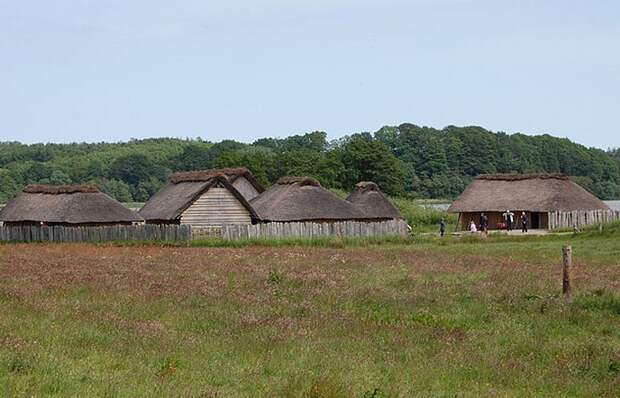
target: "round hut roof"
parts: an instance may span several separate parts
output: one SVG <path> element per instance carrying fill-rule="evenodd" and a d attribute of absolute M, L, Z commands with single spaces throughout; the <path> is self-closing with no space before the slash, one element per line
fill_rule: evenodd
<path fill-rule="evenodd" d="M 402 217 L 399 211 L 383 193 L 376 183 L 364 181 L 357 184 L 352 192 L 348 197 L 347 200 L 355 205 L 359 209 L 371 218 L 381 218 L 400 219 Z"/>
<path fill-rule="evenodd" d="M 261 220 L 279 222 L 306 221 L 335 221 L 362 220 L 370 218 L 349 202 L 340 198 L 320 185 L 318 181 L 311 177 L 293 177 L 289 176 L 280 178 L 276 184 L 250 202 Z"/>
<path fill-rule="evenodd" d="M 39 222 L 77 224 L 102 223 L 118 223 L 142 221 L 141 217 L 136 213 L 126 208 L 116 200 L 101 192 L 95 186 L 79 185 L 28 185 L 22 193 L 8 203 L 0 212 L 0 220 L 4 222 Z"/>
<path fill-rule="evenodd" d="M 609 210 L 608 206 L 596 197 L 574 182 L 567 175 L 538 173 L 539 174 L 495 174 L 478 176 L 449 208 L 448 212 L 503 212 L 507 210 L 518 210 L 539 212 Z"/>

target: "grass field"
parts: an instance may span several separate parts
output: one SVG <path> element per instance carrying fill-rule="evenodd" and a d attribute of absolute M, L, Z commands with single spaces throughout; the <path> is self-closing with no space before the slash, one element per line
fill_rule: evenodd
<path fill-rule="evenodd" d="M 152 396 L 243 397 L 266 396 L 299 397 L 521 396 L 618 396 L 620 392 L 620 234 L 616 231 L 569 236 L 441 240 L 429 238 L 406 244 L 386 241 L 382 245 L 331 247 L 299 246 L 193 247 L 15 244 L 0 245 L 0 396 Z M 561 246 L 567 242 L 574 247 L 576 293 L 572 298 L 561 298 Z"/>

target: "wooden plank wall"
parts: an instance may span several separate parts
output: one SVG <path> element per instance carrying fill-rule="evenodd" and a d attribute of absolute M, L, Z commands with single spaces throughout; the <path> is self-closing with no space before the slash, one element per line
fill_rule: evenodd
<path fill-rule="evenodd" d="M 615 221 L 620 220 L 620 212 L 612 210 L 600 210 L 595 211 L 551 212 L 549 214 L 549 229 L 572 228 L 580 228 L 589 225 L 603 224 Z"/>
<path fill-rule="evenodd" d="M 384 236 L 405 236 L 410 232 L 406 221 L 402 220 L 390 220 L 381 222 L 347 222 L 325 223 L 300 222 L 282 223 L 270 223 L 251 225 L 227 225 L 222 227 L 222 238 L 228 240 L 234 240 L 254 238 L 279 237 L 295 237 L 306 238 L 332 236 L 361 237 Z"/>
<path fill-rule="evenodd" d="M 220 226 L 230 224 L 251 224 L 251 214 L 234 195 L 226 188 L 212 187 L 193 203 L 189 208 L 185 210 L 181 216 L 181 224 L 186 224 L 198 227 L 203 227 Z"/>
<path fill-rule="evenodd" d="M 133 240 L 134 241 L 191 241 L 192 237 L 191 227 L 186 225 L 147 225 L 125 226 L 117 226 L 89 227 L 75 227 L 53 226 L 48 227 L 34 226 L 0 226 L 0 241 L 29 242 L 92 242 Z"/>

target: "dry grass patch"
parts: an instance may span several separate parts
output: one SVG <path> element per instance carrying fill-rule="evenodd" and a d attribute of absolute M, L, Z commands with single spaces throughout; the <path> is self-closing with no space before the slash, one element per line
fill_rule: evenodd
<path fill-rule="evenodd" d="M 535 395 L 617 396 L 620 374 L 620 265 L 607 257 L 609 240 L 583 240 L 575 247 L 578 291 L 573 301 L 559 297 L 560 269 L 556 261 L 556 243 L 541 241 L 535 250 L 529 242 L 434 244 L 342 248 L 296 247 L 192 248 L 141 246 L 126 247 L 83 245 L 0 245 L 0 395 L 187 396 L 395 397 L 441 395 L 490 396 Z"/>

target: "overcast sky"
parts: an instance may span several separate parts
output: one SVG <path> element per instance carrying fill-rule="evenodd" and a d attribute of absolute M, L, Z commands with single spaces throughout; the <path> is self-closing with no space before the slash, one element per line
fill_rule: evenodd
<path fill-rule="evenodd" d="M 328 131 L 330 138 L 407 122 L 441 128 L 447 125 L 479 125 L 492 130 L 533 134 L 547 133 L 603 148 L 620 146 L 617 118 L 620 108 L 620 0 L 473 1 L 461 0 L 130 0 L 0 0 L 0 141 L 15 140 L 26 142 L 115 141 L 157 136 L 200 137 L 211 140 L 230 138 L 248 142 L 263 136 L 283 136 L 316 130 Z"/>

